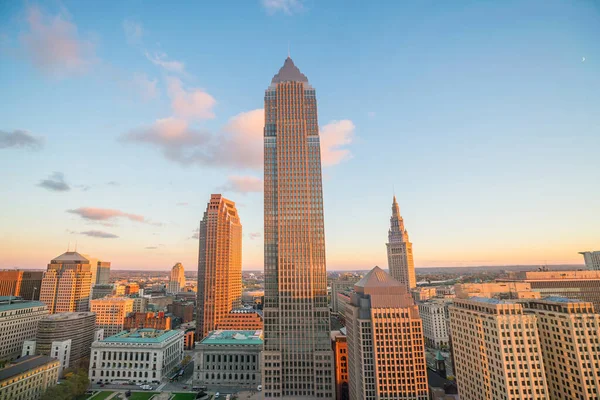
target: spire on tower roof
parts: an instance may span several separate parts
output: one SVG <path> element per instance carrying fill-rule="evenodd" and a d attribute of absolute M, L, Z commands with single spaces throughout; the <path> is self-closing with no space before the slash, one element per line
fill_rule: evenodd
<path fill-rule="evenodd" d="M 308 83 L 308 78 L 303 74 L 300 71 L 295 65 L 292 59 L 288 56 L 285 61 L 283 66 L 282 66 L 277 74 L 272 78 L 271 84 L 276 84 L 276 83 L 292 81 Z"/>

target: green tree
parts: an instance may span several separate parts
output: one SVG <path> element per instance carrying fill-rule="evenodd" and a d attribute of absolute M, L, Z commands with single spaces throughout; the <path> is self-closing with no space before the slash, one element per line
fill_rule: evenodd
<path fill-rule="evenodd" d="M 71 400 L 85 393 L 89 386 L 89 378 L 85 369 L 80 369 L 76 370 L 66 370 L 64 374 L 64 380 L 60 383 L 47 389 L 47 390 L 43 395 L 41 400 Z"/>

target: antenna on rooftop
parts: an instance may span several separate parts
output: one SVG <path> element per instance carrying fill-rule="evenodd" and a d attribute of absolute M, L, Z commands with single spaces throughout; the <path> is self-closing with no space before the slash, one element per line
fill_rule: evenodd
<path fill-rule="evenodd" d="M 70 250 L 70 242 L 69 240 L 68 245 L 67 252 L 71 251 Z"/>
<path fill-rule="evenodd" d="M 291 58 L 290 47 L 290 41 L 288 41 L 288 58 Z"/>

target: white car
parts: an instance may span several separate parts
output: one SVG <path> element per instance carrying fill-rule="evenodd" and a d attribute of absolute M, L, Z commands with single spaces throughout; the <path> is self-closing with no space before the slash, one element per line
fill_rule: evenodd
<path fill-rule="evenodd" d="M 258 392 L 262 391 L 262 385 L 258 385 L 257 387 L 257 391 L 260 391 Z"/>
<path fill-rule="evenodd" d="M 214 396 L 214 398 L 219 398 L 220 397 L 220 393 L 218 392 L 216 392 Z"/>

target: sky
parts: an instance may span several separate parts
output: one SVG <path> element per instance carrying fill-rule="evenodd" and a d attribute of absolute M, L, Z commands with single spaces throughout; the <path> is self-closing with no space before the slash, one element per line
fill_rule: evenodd
<path fill-rule="evenodd" d="M 197 269 L 197 228 L 211 193 L 220 193 L 236 202 L 243 226 L 243 269 L 263 269 L 262 133 L 264 91 L 289 54 L 317 92 L 322 152 L 327 263 L 329 270 L 387 268 L 386 245 L 392 199 L 395 192 L 413 245 L 416 267 L 583 263 L 578 251 L 600 250 L 600 7 L 597 1 L 513 0 L 490 2 L 462 0 L 450 2 L 430 1 L 383 2 L 294 0 L 144 2 L 140 0 L 109 2 L 54 1 L 0 1 L 0 268 L 40 268 L 69 248 L 111 262 L 114 269 L 167 269 L 181 261 L 187 270 Z"/>

